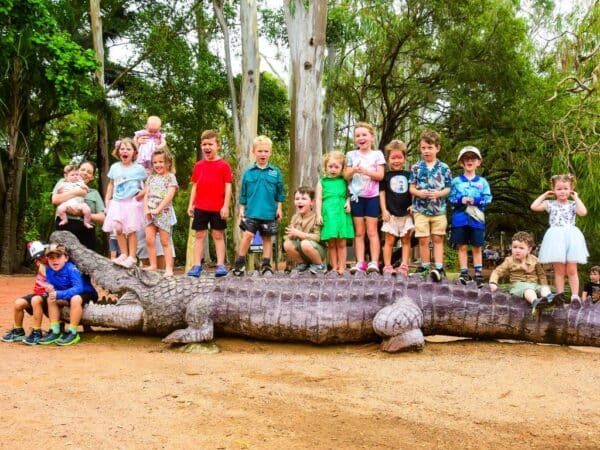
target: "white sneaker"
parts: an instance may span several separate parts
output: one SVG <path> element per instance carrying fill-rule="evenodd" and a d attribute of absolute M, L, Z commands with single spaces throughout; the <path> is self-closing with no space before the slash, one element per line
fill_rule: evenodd
<path fill-rule="evenodd" d="M 373 261 L 372 261 L 368 263 L 367 269 L 367 273 L 379 273 L 379 266 L 377 262 Z"/>

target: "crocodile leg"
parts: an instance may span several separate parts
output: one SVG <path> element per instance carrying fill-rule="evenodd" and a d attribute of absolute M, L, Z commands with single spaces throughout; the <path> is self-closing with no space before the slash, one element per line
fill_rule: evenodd
<path fill-rule="evenodd" d="M 394 303 L 383 308 L 376 314 L 373 320 L 373 328 L 375 332 L 383 338 L 380 348 L 384 351 L 390 352 L 409 351 L 421 351 L 424 346 L 424 338 L 421 328 L 423 321 L 423 317 L 421 309 L 408 297 L 402 297 Z"/>
<path fill-rule="evenodd" d="M 196 342 L 211 341 L 213 338 L 213 333 L 214 329 L 213 322 L 210 317 L 210 301 L 202 295 L 199 295 L 191 301 L 187 307 L 186 314 L 186 320 L 188 328 L 175 330 L 162 340 L 165 343 L 171 344 L 176 343 L 184 343 L 184 344 Z"/>

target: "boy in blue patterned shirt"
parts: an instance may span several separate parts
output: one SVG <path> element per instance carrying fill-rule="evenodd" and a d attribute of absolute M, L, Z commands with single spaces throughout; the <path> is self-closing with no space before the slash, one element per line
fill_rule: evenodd
<path fill-rule="evenodd" d="M 447 226 L 446 209 L 446 198 L 450 191 L 452 176 L 448 165 L 438 160 L 437 155 L 441 148 L 439 134 L 431 130 L 426 130 L 420 134 L 419 145 L 422 159 L 412 166 L 410 178 L 410 192 L 413 197 L 412 211 L 414 215 L 415 235 L 418 239 L 421 264 L 416 273 L 425 276 L 429 273 L 433 281 L 441 281 L 446 275 L 443 267 L 444 255 L 444 238 Z M 430 255 L 429 244 L 430 238 L 433 243 L 433 252 L 435 264 L 434 268 L 430 271 Z"/>
<path fill-rule="evenodd" d="M 246 258 L 252 239 L 258 230 L 263 240 L 263 260 L 261 266 L 261 273 L 273 272 L 270 261 L 272 249 L 272 236 L 277 234 L 278 222 L 282 216 L 282 203 L 284 199 L 283 178 L 280 170 L 268 162 L 272 152 L 272 142 L 267 136 L 259 136 L 254 139 L 252 151 L 257 161 L 243 173 L 239 199 L 240 209 L 240 227 L 243 233 L 234 267 L 233 274 L 241 277 L 245 271 Z"/>
<path fill-rule="evenodd" d="M 468 257 L 467 252 L 469 243 L 472 247 L 473 259 L 475 274 L 475 281 L 478 287 L 482 287 L 484 279 L 482 275 L 484 235 L 485 229 L 485 216 L 483 212 L 486 206 L 491 203 L 492 197 L 488 182 L 476 173 L 476 169 L 480 166 L 482 159 L 480 150 L 473 146 L 467 146 L 460 151 L 457 160 L 464 169 L 464 173 L 453 179 L 449 199 L 454 208 L 451 227 L 451 242 L 457 246 L 460 269 L 459 281 L 465 285 L 472 280 L 468 272 Z"/>

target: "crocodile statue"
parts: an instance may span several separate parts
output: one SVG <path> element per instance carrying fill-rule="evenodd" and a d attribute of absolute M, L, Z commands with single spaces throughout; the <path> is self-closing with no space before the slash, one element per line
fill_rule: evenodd
<path fill-rule="evenodd" d="M 214 332 L 264 340 L 309 342 L 323 345 L 381 340 L 381 349 L 388 352 L 423 350 L 425 335 L 439 334 L 489 339 L 509 339 L 535 342 L 585 346 L 600 346 L 600 304 L 573 305 L 544 310 L 540 316 L 532 318 L 529 305 L 523 300 L 499 291 L 492 294 L 487 287 L 481 289 L 449 282 L 433 283 L 421 278 L 362 274 L 351 276 L 296 274 L 215 278 L 211 276 L 196 278 L 185 276 L 165 277 L 136 268 L 126 269 L 116 265 L 106 258 L 82 246 L 74 235 L 63 230 L 52 233 L 51 239 L 66 244 L 71 260 L 99 286 L 121 296 L 116 305 L 87 304 L 84 310 L 82 324 L 120 329 L 165 337 L 162 341 L 170 344 L 212 341 Z"/>

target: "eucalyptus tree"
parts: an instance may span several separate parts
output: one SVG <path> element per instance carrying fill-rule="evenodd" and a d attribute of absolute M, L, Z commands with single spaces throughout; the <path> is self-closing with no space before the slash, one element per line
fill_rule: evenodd
<path fill-rule="evenodd" d="M 2 201 L 3 214 L 0 239 L 0 273 L 11 273 L 22 261 L 17 244 L 23 231 L 19 224 L 23 221 L 24 200 L 21 195 L 25 161 L 32 150 L 30 138 L 34 129 L 41 129 L 52 118 L 62 116 L 75 109 L 81 97 L 92 97 L 92 88 L 89 76 L 95 69 L 96 65 L 93 53 L 82 48 L 62 29 L 49 11 L 47 2 L 40 0 L 18 0 L 0 4 L 0 19 L 3 43 L 0 49 L 0 62 L 2 69 L 0 84 L 2 103 L 0 110 L 0 121 L 6 148 L 2 155 L 5 159 L 0 168 L 5 174 Z"/>

